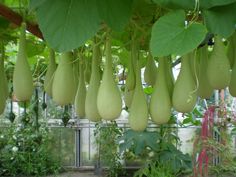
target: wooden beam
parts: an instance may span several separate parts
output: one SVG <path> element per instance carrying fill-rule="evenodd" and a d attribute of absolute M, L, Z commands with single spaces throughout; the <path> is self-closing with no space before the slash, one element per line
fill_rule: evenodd
<path fill-rule="evenodd" d="M 13 10 L 6 6 L 0 3 L 0 15 L 2 16 L 9 21 L 18 26 L 20 26 L 23 20 L 22 16 L 19 14 L 13 11 Z M 43 39 L 43 37 L 42 33 L 39 28 L 37 24 L 34 24 L 30 22 L 26 22 L 27 26 L 27 31 L 28 31 L 34 35 L 41 39 Z"/>

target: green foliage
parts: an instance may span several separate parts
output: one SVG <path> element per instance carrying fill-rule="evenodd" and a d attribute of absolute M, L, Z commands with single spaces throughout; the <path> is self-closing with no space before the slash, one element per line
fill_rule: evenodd
<path fill-rule="evenodd" d="M 64 51 L 68 51 L 76 48 L 82 45 L 98 31 L 99 27 L 100 20 L 97 9 L 95 0 L 86 1 L 82 0 L 78 0 L 74 1 L 73 0 L 57 1 L 56 3 L 52 0 L 48 0 L 41 4 L 36 10 L 36 14 L 40 28 L 42 31 L 46 40 L 52 48 L 60 52 Z M 44 15 L 47 14 L 47 16 Z"/>
<path fill-rule="evenodd" d="M 122 132 L 121 128 L 118 127 L 115 121 L 113 121 L 109 123 L 98 123 L 96 124 L 96 128 L 94 131 L 95 141 L 98 146 L 98 158 L 97 160 L 101 162 L 102 167 L 107 167 L 108 169 L 107 176 L 110 177 L 116 177 L 125 172 L 122 170 L 122 166 L 120 161 L 121 159 L 120 155 L 118 151 L 117 139 L 121 136 Z"/>
<path fill-rule="evenodd" d="M 1 130 L 0 135 L 0 176 L 17 176 L 22 175 L 44 176 L 51 173 L 57 173 L 60 168 L 60 163 L 51 155 L 51 151 L 49 148 L 49 143 L 53 141 L 52 137 L 50 135 L 50 131 L 45 126 L 41 126 L 37 132 L 32 124 L 13 124 L 8 127 Z"/>
<path fill-rule="evenodd" d="M 150 48 L 153 55 L 154 56 L 166 56 L 172 54 L 178 55 L 182 55 L 187 53 L 191 51 L 195 48 L 202 42 L 205 37 L 207 31 L 203 25 L 199 23 L 191 22 L 186 27 L 185 24 L 185 12 L 182 10 L 176 10 L 165 15 L 157 20 L 152 29 L 152 35 L 150 43 Z"/>
<path fill-rule="evenodd" d="M 120 153 L 125 155 L 130 153 L 137 157 L 141 158 L 148 165 L 136 172 L 136 176 L 144 175 L 149 176 L 153 176 L 158 175 L 162 177 L 161 175 L 167 176 L 171 174 L 172 175 L 176 175 L 189 170 L 192 169 L 191 158 L 188 154 L 184 154 L 172 144 L 179 141 L 178 137 L 167 127 L 161 127 L 159 132 L 157 131 L 152 131 L 136 132 L 131 130 L 127 130 L 119 140 L 120 144 Z M 164 168 L 168 166 L 168 169 Z"/>
<path fill-rule="evenodd" d="M 148 164 L 144 167 L 140 169 L 136 172 L 135 171 L 134 177 L 144 177 L 142 176 L 151 177 L 174 177 L 171 170 L 170 170 L 168 166 L 163 165 L 159 165 L 156 163 L 150 163 L 152 164 Z"/>
<path fill-rule="evenodd" d="M 236 19 L 235 15 L 236 7 L 236 3 L 232 3 L 234 4 L 224 5 L 226 6 L 220 6 L 214 7 L 204 11 L 203 12 L 204 21 L 205 21 L 209 32 L 210 32 L 221 35 L 221 36 L 226 38 L 233 34 L 233 33 L 235 30 Z"/>
<path fill-rule="evenodd" d="M 131 15 L 132 9 L 132 4 L 133 0 L 124 0 L 114 1 L 108 0 L 105 0 L 101 1 L 96 1 L 99 14 L 101 18 L 102 19 L 113 29 L 117 31 L 121 31 L 128 22 Z"/>

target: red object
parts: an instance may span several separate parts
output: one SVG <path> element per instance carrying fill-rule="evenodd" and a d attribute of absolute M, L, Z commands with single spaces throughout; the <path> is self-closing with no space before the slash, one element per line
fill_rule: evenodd
<path fill-rule="evenodd" d="M 6 6 L 0 3 L 0 15 L 4 17 L 6 19 L 18 26 L 20 26 L 23 20 L 22 16 L 19 14 L 13 11 L 13 10 Z M 38 38 L 43 39 L 43 37 L 42 33 L 39 28 L 37 24 L 29 23 L 31 22 L 26 22 L 27 26 L 27 31 L 31 32 L 33 34 L 38 37 Z"/>

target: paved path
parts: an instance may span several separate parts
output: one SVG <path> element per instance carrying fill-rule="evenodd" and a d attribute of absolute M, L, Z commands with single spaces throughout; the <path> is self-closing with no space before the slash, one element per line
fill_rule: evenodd
<path fill-rule="evenodd" d="M 50 177 L 97 177 L 99 176 L 95 176 L 92 172 L 65 172 L 67 173 L 62 173 L 58 175 L 54 176 L 47 176 Z"/>

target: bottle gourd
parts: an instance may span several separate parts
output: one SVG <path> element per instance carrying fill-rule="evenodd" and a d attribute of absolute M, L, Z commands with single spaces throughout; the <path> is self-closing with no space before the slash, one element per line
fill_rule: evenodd
<path fill-rule="evenodd" d="M 124 100 L 125 104 L 129 109 L 130 107 L 132 102 L 135 86 L 136 82 L 135 77 L 135 71 L 134 69 L 136 61 L 138 51 L 137 49 L 137 45 L 135 41 L 133 41 L 131 47 L 131 57 L 129 61 L 128 72 L 126 82 L 124 96 Z"/>
<path fill-rule="evenodd" d="M 100 67 L 99 69 L 100 63 L 99 64 L 100 58 L 100 49 L 98 44 L 94 43 L 93 50 L 92 66 L 92 70 L 91 77 L 87 92 L 85 102 L 85 110 L 86 118 L 90 120 L 91 121 L 96 122 L 101 120 L 101 116 L 99 114 L 97 106 L 97 99 L 98 91 L 100 84 L 100 79 L 101 81 L 100 74 Z"/>
<path fill-rule="evenodd" d="M 157 73 L 157 68 L 154 60 L 151 54 L 149 53 L 148 57 L 147 58 L 147 62 L 144 73 L 144 79 L 147 85 L 154 86 L 156 81 Z"/>
<path fill-rule="evenodd" d="M 231 68 L 233 68 L 235 59 L 236 57 L 236 33 L 235 31 L 231 37 L 230 35 L 230 38 L 228 40 L 227 52 L 227 56 L 230 62 Z"/>
<path fill-rule="evenodd" d="M 140 70 L 139 61 L 137 61 L 136 70 L 136 84 L 134 92 L 134 96 L 132 101 L 129 114 L 128 119 L 129 124 L 132 130 L 137 131 L 143 131 L 146 129 L 148 122 L 148 108 L 146 100 L 146 97 L 143 91 L 143 89 L 141 79 L 141 75 Z"/>
<path fill-rule="evenodd" d="M 211 55 L 209 59 L 208 67 L 207 72 L 208 79 L 210 84 L 213 88 L 214 89 L 223 89 L 227 87 L 229 85 L 231 73 L 230 72 L 230 63 L 228 58 L 226 54 L 225 47 L 220 37 L 219 36 L 215 36 L 215 41 L 213 50 Z"/>
<path fill-rule="evenodd" d="M 176 111 L 184 113 L 187 113 L 192 111 L 196 103 L 197 99 L 197 95 L 195 79 L 193 77 L 190 64 L 192 58 L 188 57 L 192 55 L 187 54 L 181 57 L 181 67 L 180 72 L 174 86 L 173 94 L 172 99 L 172 104 Z"/>
<path fill-rule="evenodd" d="M 73 71 L 72 59 L 73 57 L 71 52 L 66 52 L 61 54 L 59 64 L 55 72 L 52 88 L 52 96 L 55 103 L 61 106 L 64 106 L 72 103 L 74 99 L 75 85 Z"/>
<path fill-rule="evenodd" d="M 153 121 L 154 122 L 157 124 L 163 124 L 168 122 L 170 118 L 171 114 L 171 102 L 168 88 L 167 83 L 166 70 L 166 64 L 165 62 L 166 58 L 159 58 L 158 74 L 156 83 L 154 87 L 154 90 L 151 96 L 150 103 L 150 114 Z"/>
<path fill-rule="evenodd" d="M 105 53 L 106 61 L 104 70 L 101 84 L 98 91 L 97 104 L 98 109 L 99 113 L 103 119 L 108 120 L 113 120 L 119 117 L 120 114 L 122 109 L 122 103 L 121 94 L 117 85 L 113 77 L 112 66 L 111 44 L 111 39 L 108 37 L 106 40 L 106 49 Z"/>
<path fill-rule="evenodd" d="M 16 62 L 13 74 L 13 89 L 15 96 L 18 101 L 26 101 L 30 100 L 33 93 L 34 88 L 33 83 L 33 79 L 29 64 L 27 60 L 26 47 L 26 24 L 24 23 L 22 23 L 21 33 L 20 34 L 19 45 Z"/>
<path fill-rule="evenodd" d="M 208 64 L 209 61 L 208 56 L 208 47 L 207 45 L 198 49 L 198 56 L 197 54 L 199 61 L 199 72 L 198 79 L 199 83 L 198 92 L 198 96 L 203 99 L 209 99 L 212 95 L 214 90 L 210 84 L 209 83 L 208 77 L 205 76 L 207 76 Z"/>
<path fill-rule="evenodd" d="M 47 69 L 46 75 L 45 76 L 44 85 L 44 89 L 48 96 L 49 95 L 51 98 L 52 96 L 52 87 L 53 79 L 56 69 L 57 65 L 56 67 L 55 56 L 55 52 L 51 49 L 50 48 L 49 59 L 49 63 Z"/>
<path fill-rule="evenodd" d="M 80 72 L 79 79 L 79 83 L 77 91 L 75 98 L 75 108 L 76 114 L 77 114 L 79 118 L 84 118 L 85 116 L 85 103 L 86 93 L 86 89 L 84 75 L 84 60 L 83 56 L 81 56 L 79 66 L 80 66 L 79 70 Z"/>
<path fill-rule="evenodd" d="M 163 57 L 165 58 L 164 63 L 165 61 L 165 73 L 167 86 L 169 93 L 170 98 L 172 99 L 172 97 L 174 86 L 174 78 L 172 70 L 172 64 L 171 57 Z"/>
<path fill-rule="evenodd" d="M 7 85 L 6 81 L 4 69 L 4 62 L 3 57 L 1 57 L 0 62 L 0 85 L 1 83 L 0 88 L 0 115 L 4 112 L 6 103 L 7 96 L 8 94 L 6 88 L 6 83 Z"/>

